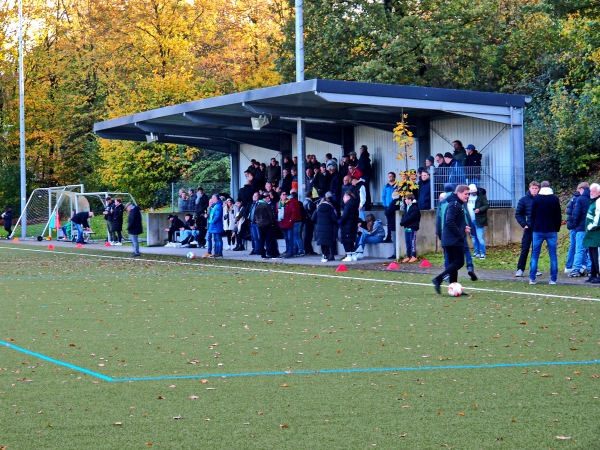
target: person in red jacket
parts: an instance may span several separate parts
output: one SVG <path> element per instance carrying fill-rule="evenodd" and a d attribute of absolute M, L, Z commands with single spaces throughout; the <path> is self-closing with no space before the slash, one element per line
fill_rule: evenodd
<path fill-rule="evenodd" d="M 291 258 L 294 254 L 294 223 L 297 221 L 301 221 L 301 214 L 298 200 L 288 198 L 288 193 L 282 190 L 280 200 L 277 205 L 278 215 L 278 223 L 283 233 L 286 245 L 286 249 L 283 255 L 284 258 Z"/>

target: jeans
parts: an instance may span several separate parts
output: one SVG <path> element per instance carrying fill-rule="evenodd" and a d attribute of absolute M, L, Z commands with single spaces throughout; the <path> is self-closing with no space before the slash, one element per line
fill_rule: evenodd
<path fill-rule="evenodd" d="M 532 232 L 530 228 L 525 228 L 527 229 L 523 229 L 523 234 L 521 242 L 521 248 L 520 255 L 517 266 L 519 270 L 525 271 L 527 260 L 531 246 L 532 242 Z"/>
<path fill-rule="evenodd" d="M 134 234 L 130 234 L 129 236 L 130 236 L 133 246 L 133 254 L 139 255 L 140 254 L 139 247 L 139 242 L 138 235 Z"/>
<path fill-rule="evenodd" d="M 198 230 L 184 230 L 182 233 L 181 238 L 181 242 L 184 242 L 189 244 L 189 241 L 193 241 L 197 239 L 198 234 Z"/>
<path fill-rule="evenodd" d="M 405 234 L 406 256 L 409 257 L 415 257 L 417 256 L 416 251 L 416 242 L 417 232 L 413 230 L 409 231 L 405 229 L 404 236 Z"/>
<path fill-rule="evenodd" d="M 589 253 L 587 247 L 583 247 L 583 240 L 585 235 L 585 231 L 576 232 L 575 243 L 575 249 L 573 262 L 572 267 L 572 271 L 580 271 L 584 264 L 589 272 L 591 265 L 591 261 Z M 567 261 L 567 268 L 570 267 Z"/>
<path fill-rule="evenodd" d="M 284 235 L 285 245 L 285 253 L 289 256 L 293 255 L 294 253 L 294 232 L 293 228 L 288 228 L 290 229 L 282 229 L 283 235 Z"/>
<path fill-rule="evenodd" d="M 212 233 L 213 238 L 214 240 L 215 254 L 221 255 L 223 250 L 223 248 L 222 233 Z"/>
<path fill-rule="evenodd" d="M 299 254 L 304 253 L 304 249 L 302 237 L 302 228 L 303 222 L 295 222 L 293 229 L 293 235 L 294 243 L 292 249 L 296 251 L 292 254 Z"/>
<path fill-rule="evenodd" d="M 484 237 L 484 227 L 478 227 L 473 221 L 473 225 L 475 228 L 475 234 L 476 238 L 473 241 L 474 249 L 474 253 L 485 257 L 486 251 L 486 247 Z"/>
<path fill-rule="evenodd" d="M 77 231 L 77 243 L 82 243 L 84 242 L 83 235 L 83 228 L 81 224 L 73 223 L 71 224 L 74 225 Z"/>
<path fill-rule="evenodd" d="M 557 246 L 557 232 L 533 232 L 533 247 L 530 265 L 530 280 L 535 280 L 538 269 L 538 261 L 542 244 L 545 240 L 546 242 L 550 258 L 550 277 L 551 281 L 556 281 L 558 273 Z"/>
<path fill-rule="evenodd" d="M 261 248 L 259 242 L 260 241 L 259 234 L 259 229 L 257 224 L 256 223 L 252 223 L 250 229 L 251 233 L 252 245 L 252 250 L 256 253 L 260 253 Z"/>
<path fill-rule="evenodd" d="M 360 246 L 364 247 L 365 244 L 378 244 L 383 242 L 384 238 L 383 236 L 376 236 L 368 235 L 367 233 L 363 232 L 358 239 L 357 248 Z"/>
<path fill-rule="evenodd" d="M 209 254 L 213 254 L 213 250 L 212 252 L 213 246 L 213 234 L 207 230 L 206 237 L 207 253 Z"/>
<path fill-rule="evenodd" d="M 576 250 L 577 245 L 576 243 L 576 239 L 577 231 L 575 230 L 569 230 L 570 240 L 566 263 L 565 268 L 572 270 L 573 267 Z"/>

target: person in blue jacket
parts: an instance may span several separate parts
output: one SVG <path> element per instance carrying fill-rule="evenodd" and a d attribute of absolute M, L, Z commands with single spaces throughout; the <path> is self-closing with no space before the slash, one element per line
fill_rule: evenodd
<path fill-rule="evenodd" d="M 210 210 L 208 214 L 207 229 L 208 255 L 216 257 L 223 257 L 222 248 L 222 236 L 224 231 L 223 226 L 223 202 L 217 194 L 213 194 L 210 201 Z M 212 237 L 214 241 L 214 255 L 212 252 L 212 243 L 210 237 Z"/>

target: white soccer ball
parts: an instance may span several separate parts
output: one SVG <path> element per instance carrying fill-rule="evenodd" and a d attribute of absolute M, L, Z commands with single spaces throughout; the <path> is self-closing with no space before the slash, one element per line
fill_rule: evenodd
<path fill-rule="evenodd" d="M 462 286 L 458 282 L 454 282 L 449 284 L 448 289 L 448 294 L 453 297 L 457 297 L 461 295 L 463 290 L 462 291 Z"/>
<path fill-rule="evenodd" d="M 195 259 L 196 256 L 194 252 L 188 252 L 186 256 L 187 256 L 188 259 Z"/>

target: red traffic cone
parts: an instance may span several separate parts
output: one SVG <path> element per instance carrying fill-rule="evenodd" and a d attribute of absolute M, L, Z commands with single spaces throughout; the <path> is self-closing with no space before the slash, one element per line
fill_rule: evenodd
<path fill-rule="evenodd" d="M 386 270 L 397 270 L 399 269 L 399 265 L 395 262 L 391 262 L 387 267 Z"/>
<path fill-rule="evenodd" d="M 336 269 L 336 272 L 347 272 L 348 270 L 344 264 L 340 264 Z"/>
<path fill-rule="evenodd" d="M 55 248 L 53 244 L 49 244 L 47 248 L 50 250 L 54 250 L 54 248 Z"/>
<path fill-rule="evenodd" d="M 424 268 L 428 268 L 432 267 L 432 265 L 428 260 L 424 259 L 419 265 L 419 267 Z"/>
<path fill-rule="evenodd" d="M 105 242 L 104 246 L 106 247 L 110 247 L 111 245 L 111 243 L 107 241 L 108 242 Z"/>
<path fill-rule="evenodd" d="M 83 248 L 83 245 L 80 243 L 79 242 L 76 246 L 76 248 Z"/>

